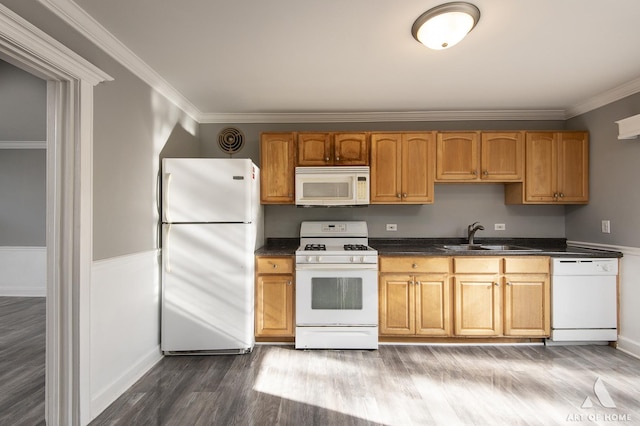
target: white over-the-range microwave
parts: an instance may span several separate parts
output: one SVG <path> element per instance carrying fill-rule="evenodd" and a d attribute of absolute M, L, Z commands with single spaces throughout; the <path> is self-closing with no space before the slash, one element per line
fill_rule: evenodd
<path fill-rule="evenodd" d="M 370 201 L 370 171 L 368 166 L 326 166 L 322 167 L 295 167 L 295 195 L 296 205 L 301 206 L 359 206 L 368 205 Z"/>

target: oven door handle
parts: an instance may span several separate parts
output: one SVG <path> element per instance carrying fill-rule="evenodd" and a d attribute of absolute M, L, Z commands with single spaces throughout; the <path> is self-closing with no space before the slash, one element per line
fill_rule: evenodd
<path fill-rule="evenodd" d="M 296 271 L 349 271 L 368 270 L 372 270 L 377 271 L 377 264 L 295 264 Z"/>

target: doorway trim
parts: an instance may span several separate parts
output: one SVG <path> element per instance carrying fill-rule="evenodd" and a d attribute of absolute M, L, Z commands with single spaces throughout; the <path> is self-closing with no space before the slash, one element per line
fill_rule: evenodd
<path fill-rule="evenodd" d="M 93 87 L 101 82 L 110 81 L 111 77 L 0 3 L 0 58 L 47 81 L 47 210 L 46 214 L 47 240 L 47 307 L 45 379 L 45 420 L 47 424 L 85 425 L 90 421 L 90 301 L 92 254 L 92 169 L 93 123 Z"/>

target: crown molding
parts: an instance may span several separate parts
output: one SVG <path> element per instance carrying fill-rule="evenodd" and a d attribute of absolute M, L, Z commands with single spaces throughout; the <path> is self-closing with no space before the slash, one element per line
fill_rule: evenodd
<path fill-rule="evenodd" d="M 566 119 L 572 118 L 596 109 L 634 94 L 640 92 L 640 77 L 639 77 L 631 81 L 611 89 L 584 101 L 580 103 L 567 108 L 566 113 Z"/>
<path fill-rule="evenodd" d="M 428 121 L 495 120 L 499 121 L 522 120 L 565 120 L 565 110 L 472 110 L 470 111 L 419 111 L 397 112 L 354 112 L 332 113 L 252 113 L 248 114 L 239 113 L 201 114 L 200 123 L 328 123 L 351 122 L 419 122 Z"/>
<path fill-rule="evenodd" d="M 60 18 L 120 63 L 135 75 L 182 110 L 194 120 L 198 122 L 201 112 L 192 103 L 111 33 L 72 0 L 37 0 Z"/>
<path fill-rule="evenodd" d="M 198 123 L 313 123 L 336 122 L 398 122 L 431 121 L 484 120 L 508 121 L 513 120 L 565 120 L 585 113 L 633 94 L 640 92 L 640 77 L 632 81 L 585 100 L 566 109 L 544 110 L 429 111 L 387 112 L 334 112 L 326 113 L 320 112 L 298 113 L 203 113 L 183 95 L 72 0 L 37 0 L 42 4 L 124 66 L 159 93 L 177 106 Z"/>
<path fill-rule="evenodd" d="M 56 74 L 60 71 L 72 78 L 82 80 L 94 86 L 100 82 L 114 80 L 109 75 L 70 49 L 12 11 L 0 3 L 0 49 L 9 55 L 8 61 L 16 59 L 18 63 L 23 62 L 31 62 L 32 59 L 23 58 L 19 60 L 13 56 L 11 46 L 30 46 L 31 53 L 37 58 L 41 67 Z"/>

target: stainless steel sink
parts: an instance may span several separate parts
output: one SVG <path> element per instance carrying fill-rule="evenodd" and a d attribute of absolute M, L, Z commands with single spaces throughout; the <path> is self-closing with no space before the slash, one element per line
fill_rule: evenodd
<path fill-rule="evenodd" d="M 470 244 L 459 244 L 455 245 L 444 245 L 443 247 L 448 250 L 457 251 L 462 251 L 481 250 L 487 250 L 486 248 L 478 244 L 468 245 Z"/>
<path fill-rule="evenodd" d="M 482 247 L 488 250 L 503 251 L 542 251 L 539 249 L 531 248 L 522 246 L 512 245 L 483 245 L 480 247 Z"/>
<path fill-rule="evenodd" d="M 443 245 L 442 247 L 447 250 L 454 251 L 464 252 L 465 251 L 521 251 L 519 252 L 528 251 L 540 251 L 540 249 L 536 249 L 522 246 L 512 245 L 487 245 L 475 244 L 471 245 L 467 244 L 456 244 L 454 245 Z"/>

